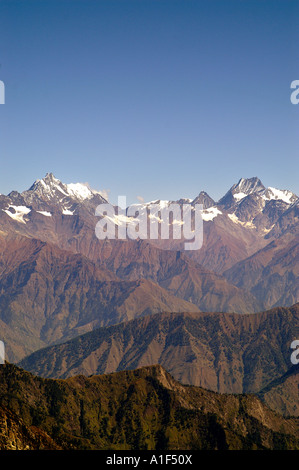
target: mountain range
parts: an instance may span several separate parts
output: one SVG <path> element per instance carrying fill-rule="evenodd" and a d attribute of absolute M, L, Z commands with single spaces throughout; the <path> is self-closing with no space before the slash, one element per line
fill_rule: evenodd
<path fill-rule="evenodd" d="M 188 253 L 204 267 L 221 274 L 238 262 L 252 255 L 286 232 L 295 234 L 298 226 L 298 196 L 287 190 L 280 190 L 270 187 L 266 189 L 257 177 L 246 179 L 241 178 L 217 203 L 206 193 L 202 191 L 193 199 L 182 198 L 177 201 L 153 201 L 152 203 L 135 204 L 141 215 L 150 204 L 157 203 L 164 207 L 172 203 L 187 204 L 192 208 L 198 203 L 203 203 L 202 217 L 204 222 L 204 244 L 202 248 Z M 13 191 L 6 196 L 0 194 L 0 226 L 5 232 L 21 234 L 54 243 L 61 248 L 79 252 L 90 258 L 97 259 L 101 244 L 95 235 L 95 226 L 98 220 L 95 216 L 95 210 L 98 205 L 107 202 L 101 195 L 84 184 L 63 184 L 49 172 L 43 179 L 37 181 L 27 190 L 20 193 Z M 183 245 L 183 240 L 160 240 L 147 240 L 161 248 L 165 247 L 179 251 Z M 128 216 L 124 222 L 129 221 Z"/>
<path fill-rule="evenodd" d="M 131 448 L 135 446 L 175 448 L 182 435 L 176 424 L 177 415 L 165 411 L 165 420 L 152 425 L 165 403 L 179 403 L 178 408 L 187 421 L 186 447 L 193 448 L 275 448 L 279 445 L 297 447 L 297 431 L 279 433 L 285 424 L 270 413 L 298 417 L 298 368 L 290 363 L 290 343 L 299 336 L 298 229 L 298 196 L 292 192 L 264 186 L 257 177 L 239 180 L 217 202 L 203 190 L 193 199 L 182 197 L 176 201 L 160 200 L 135 204 L 136 220 L 128 213 L 112 218 L 118 227 L 138 223 L 145 214 L 148 226 L 155 221 L 161 226 L 160 211 L 176 203 L 180 207 L 189 206 L 193 223 L 198 204 L 202 204 L 203 244 L 199 250 L 184 250 L 185 238 L 164 240 L 160 232 L 156 239 L 98 239 L 94 230 L 100 218 L 96 215 L 97 207 L 108 203 L 101 193 L 82 183 L 63 183 L 50 172 L 45 177 L 35 181 L 28 190 L 0 195 L 0 339 L 5 342 L 6 360 L 19 365 L 22 369 L 7 364 L 2 371 L 16 389 L 27 382 L 39 383 L 42 391 L 35 403 L 33 388 L 27 392 L 36 405 L 22 404 L 25 419 L 21 422 L 19 403 L 9 399 L 9 390 L 4 391 L 0 404 L 0 422 L 11 424 L 16 446 L 51 448 L 68 446 L 88 448 L 116 446 Z M 111 419 L 99 409 L 97 419 L 84 413 L 90 405 L 89 392 L 78 392 L 78 388 L 98 387 L 97 380 L 104 384 L 101 393 L 113 395 Z M 65 406 L 65 390 L 76 397 L 72 405 L 82 415 L 71 430 L 65 423 L 70 412 Z M 111 437 L 119 424 L 127 422 L 132 408 L 138 420 L 126 435 Z M 268 411 L 271 431 L 262 418 L 251 414 L 253 409 L 263 406 Z M 133 405 L 127 398 L 136 387 L 133 377 L 143 384 L 139 392 L 144 395 L 145 402 L 134 393 Z M 206 439 L 202 433 L 194 442 L 194 430 L 199 421 L 199 414 L 206 428 Z M 114 377 L 126 383 L 121 396 L 113 384 Z M 216 407 L 203 414 L 202 396 L 206 402 L 218 403 Z M 246 394 L 255 394 L 255 398 L 227 398 L 225 394 Z M 257 426 L 259 436 L 244 432 L 244 426 L 253 429 L 253 421 Z M 151 432 L 141 418 L 145 413 L 151 416 Z M 52 426 L 52 412 L 59 417 L 59 429 Z M 129 404 L 124 416 L 116 401 Z M 104 427 L 109 424 L 107 432 L 95 438 L 96 431 Z M 222 409 L 234 418 L 233 422 L 221 417 Z M 0 447 L 5 448 L 8 436 L 0 437 Z M 248 406 L 251 411 L 240 417 L 240 411 Z M 170 217 L 170 232 L 178 221 Z M 148 211 L 153 204 L 157 208 L 154 214 Z M 222 437 L 215 441 L 212 431 Z M 153 408 L 148 403 L 154 397 Z M 34 378 L 26 370 L 39 376 Z M 44 403 L 42 411 L 37 403 Z"/>
<path fill-rule="evenodd" d="M 221 393 L 257 393 L 275 379 L 280 379 L 291 367 L 291 352 L 290 345 L 299 335 L 299 303 L 290 308 L 278 308 L 255 314 L 201 313 L 159 313 L 109 327 L 97 329 L 62 344 L 51 346 L 35 352 L 21 361 L 19 365 L 25 369 L 39 376 L 54 378 L 66 378 L 81 374 L 88 376 L 94 374 L 105 374 L 117 371 L 132 369 L 158 363 L 171 373 L 175 379 L 182 383 L 199 386 Z"/>
<path fill-rule="evenodd" d="M 6 196 L 0 194 L 0 322 L 6 339 L 8 360 L 19 360 L 41 347 L 66 340 L 99 327 L 106 326 L 159 312 L 184 312 L 213 311 L 243 314 L 257 312 L 277 306 L 290 306 L 298 302 L 298 197 L 290 191 L 264 187 L 258 178 L 242 179 L 229 190 L 217 203 L 203 190 L 193 199 L 182 198 L 176 203 L 193 205 L 203 203 L 204 243 L 199 251 L 183 251 L 183 240 L 99 240 L 95 234 L 96 218 L 95 210 L 98 205 L 107 202 L 100 193 L 91 189 L 85 184 L 63 184 L 49 172 L 43 179 L 35 181 L 29 189 L 20 193 L 13 191 Z M 148 204 L 144 203 L 140 211 L 145 210 Z M 164 207 L 172 201 L 163 201 Z"/>
<path fill-rule="evenodd" d="M 0 450 L 23 449 L 31 450 L 44 449 L 91 450 L 95 449 L 122 450 L 267 450 L 299 450 L 299 418 L 284 418 L 272 411 L 254 395 L 222 395 L 197 387 L 185 386 L 176 381 L 159 365 L 107 375 L 86 377 L 81 375 L 64 380 L 41 379 L 11 364 L 7 363 L 0 368 L 1 389 L 0 394 L 0 421 L 1 425 Z"/>

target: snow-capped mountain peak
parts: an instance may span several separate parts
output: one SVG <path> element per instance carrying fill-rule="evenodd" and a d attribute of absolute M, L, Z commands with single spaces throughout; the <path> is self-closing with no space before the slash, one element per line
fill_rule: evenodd
<path fill-rule="evenodd" d="M 63 195 L 68 196 L 67 190 L 66 186 L 51 173 L 47 173 L 45 177 L 41 179 L 36 180 L 33 184 L 28 190 L 23 192 L 22 195 L 29 196 L 30 193 L 34 193 L 40 196 L 44 196 L 49 199 L 57 195 L 57 191 Z"/>
<path fill-rule="evenodd" d="M 100 192 L 91 189 L 88 183 L 70 183 L 65 185 L 67 189 L 68 194 L 73 197 L 79 199 L 77 200 L 82 200 L 89 199 L 96 195 L 100 195 Z"/>
<path fill-rule="evenodd" d="M 229 207 L 233 206 L 241 201 L 250 194 L 263 192 L 266 188 L 262 183 L 257 177 L 247 178 L 249 179 L 242 178 L 228 190 L 228 191 L 218 202 L 219 205 Z"/>
<path fill-rule="evenodd" d="M 246 196 L 247 195 L 263 191 L 266 189 L 258 177 L 253 177 L 248 179 L 242 178 L 240 179 L 237 184 L 233 185 L 231 189 L 230 190 L 233 194 L 236 200 L 237 199 L 241 199 L 243 194 Z M 240 195 L 239 197 L 236 195 Z"/>
<path fill-rule="evenodd" d="M 219 200 L 217 205 L 223 206 L 227 209 L 235 208 L 246 202 L 248 197 L 251 199 L 253 197 L 262 210 L 266 203 L 272 200 L 282 201 L 283 203 L 290 204 L 294 203 L 298 198 L 295 194 L 288 190 L 282 190 L 271 187 L 266 188 L 258 177 L 254 177 L 248 179 L 242 178 L 230 188 L 228 192 Z"/>
<path fill-rule="evenodd" d="M 288 190 L 280 190 L 276 188 L 272 187 L 268 187 L 264 192 L 262 197 L 267 201 L 268 200 L 280 200 L 288 204 L 292 204 L 293 203 L 298 199 L 296 195 L 292 192 Z"/>
<path fill-rule="evenodd" d="M 56 202 L 61 201 L 66 198 L 71 199 L 72 202 L 79 203 L 92 198 L 97 195 L 104 201 L 100 193 L 91 189 L 87 183 L 71 183 L 67 184 L 63 183 L 52 174 L 54 173 L 47 173 L 44 179 L 36 180 L 30 188 L 22 193 L 22 196 L 26 197 L 29 201 L 38 196 L 38 198 L 46 201 L 47 202 L 54 201 Z"/>

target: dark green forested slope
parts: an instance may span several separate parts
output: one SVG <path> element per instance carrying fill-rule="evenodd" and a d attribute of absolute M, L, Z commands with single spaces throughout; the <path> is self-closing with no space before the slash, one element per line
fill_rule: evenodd
<path fill-rule="evenodd" d="M 4 409 L 13 414 L 13 419 L 20 422 L 26 431 L 38 433 L 45 437 L 40 439 L 42 448 L 83 449 L 255 449 L 299 449 L 299 419 L 285 419 L 269 409 L 255 395 L 222 395 L 198 387 L 184 386 L 177 382 L 160 366 L 145 367 L 134 371 L 125 371 L 107 375 L 86 377 L 78 376 L 63 380 L 44 379 L 33 375 L 11 364 L 6 364 L 0 367 L 0 410 Z M 2 449 L 14 436 L 11 430 L 10 437 L 5 435 L 7 427 L 2 423 L 0 445 Z M 26 443 L 26 436 L 21 441 L 24 448 L 37 448 L 36 444 Z"/>

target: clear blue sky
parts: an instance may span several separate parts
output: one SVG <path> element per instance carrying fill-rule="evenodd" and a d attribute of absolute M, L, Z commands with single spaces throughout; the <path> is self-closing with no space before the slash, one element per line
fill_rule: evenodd
<path fill-rule="evenodd" d="M 14 189 L 21 191 L 28 188 L 35 179 L 42 178 L 48 170 L 64 182 L 89 182 L 93 188 L 109 190 L 111 201 L 115 202 L 118 195 L 126 195 L 130 204 L 140 195 L 146 200 L 194 197 L 203 189 L 217 200 L 240 177 L 259 176 L 266 186 L 291 189 L 298 194 L 299 107 L 290 103 L 290 83 L 299 77 L 299 0 L 275 0 L 205 0 L 83 0 L 0 0 L 0 78 L 6 85 L 6 105 L 0 105 L 0 193 L 5 194 Z"/>

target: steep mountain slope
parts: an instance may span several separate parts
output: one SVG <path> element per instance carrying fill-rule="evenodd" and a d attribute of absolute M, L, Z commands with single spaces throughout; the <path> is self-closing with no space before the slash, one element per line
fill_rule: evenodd
<path fill-rule="evenodd" d="M 204 235 L 202 249 L 186 252 L 186 255 L 204 267 L 216 273 L 221 274 L 226 270 L 230 268 L 240 261 L 246 258 L 265 245 L 265 241 L 263 236 L 259 236 L 255 229 L 251 229 L 246 227 L 234 220 L 232 220 L 224 212 L 212 220 L 204 222 Z"/>
<path fill-rule="evenodd" d="M 110 242 L 104 243 L 101 262 L 95 263 L 78 253 L 62 250 L 51 244 L 30 238 L 3 233 L 0 237 L 0 321 L 1 335 L 5 339 L 8 358 L 15 361 L 41 347 L 73 337 L 98 327 L 110 325 L 145 315 L 161 312 L 195 312 L 201 309 L 235 311 L 240 313 L 258 310 L 259 304 L 252 295 L 232 285 L 224 278 L 202 268 L 181 254 L 159 250 L 143 242 L 126 242 L 119 244 L 110 251 Z"/>
<path fill-rule="evenodd" d="M 60 446 L 43 431 L 36 426 L 26 425 L 20 416 L 4 407 L 0 406 L 0 450 L 51 450 L 61 450 Z"/>
<path fill-rule="evenodd" d="M 65 449 L 153 449 L 162 450 L 197 449 L 216 450 L 239 449 L 299 449 L 299 420 L 294 418 L 287 420 L 271 411 L 257 397 L 250 395 L 221 395 L 199 388 L 183 386 L 177 382 L 160 366 L 156 366 L 104 376 L 93 376 L 88 378 L 79 376 L 64 380 L 47 380 L 36 377 L 14 366 L 7 364 L 0 368 L 1 389 L 0 394 L 0 407 L 13 408 L 16 415 L 21 416 L 27 426 L 35 425 L 54 439 L 58 445 Z"/>
<path fill-rule="evenodd" d="M 198 204 L 202 204 L 203 205 L 203 209 L 209 209 L 209 208 L 214 206 L 215 205 L 215 201 L 204 191 L 201 191 L 197 197 L 192 201 L 192 205 Z"/>
<path fill-rule="evenodd" d="M 286 416 L 294 416 L 299 417 L 299 366 L 294 366 L 281 377 L 273 381 L 264 388 L 261 391 L 258 395 L 270 408 Z"/>
<path fill-rule="evenodd" d="M 264 308 L 274 305 L 283 305 L 287 306 L 296 303 L 299 299 L 299 237 L 297 233 L 286 233 L 279 238 L 271 242 L 265 247 L 250 257 L 236 264 L 229 270 L 224 273 L 225 277 L 232 283 L 241 288 L 247 288 L 263 304 Z"/>
<path fill-rule="evenodd" d="M 280 190 L 271 187 L 266 188 L 257 177 L 247 179 L 241 178 L 238 183 L 233 185 L 223 198 L 209 207 L 209 211 L 203 211 L 204 229 L 204 240 L 202 248 L 197 251 L 191 251 L 187 253 L 193 259 L 207 268 L 219 273 L 231 268 L 236 263 L 252 255 L 271 241 L 290 231 L 298 233 L 299 212 L 298 210 L 299 198 L 289 190 Z"/>
<path fill-rule="evenodd" d="M 280 377 L 290 368 L 291 342 L 299 336 L 299 303 L 290 308 L 277 308 L 261 313 L 244 315 L 221 313 L 207 313 L 159 314 L 138 319 L 108 328 L 100 329 L 74 339 L 68 342 L 38 351 L 21 361 L 20 366 L 43 377 L 64 378 L 79 374 L 85 375 L 107 373 L 159 363 L 169 371 L 180 382 L 201 386 L 218 392 L 229 393 L 258 392 L 276 378 Z"/>
<path fill-rule="evenodd" d="M 210 221 L 204 222 L 204 243 L 201 250 L 188 253 L 193 259 L 216 272 L 221 273 L 231 268 L 237 263 L 249 257 L 272 241 L 284 234 L 290 232 L 298 235 L 299 211 L 299 198 L 289 190 L 280 190 L 271 187 L 266 188 L 257 177 L 248 179 L 241 178 L 239 182 L 231 187 L 224 197 L 214 205 L 220 213 Z"/>
<path fill-rule="evenodd" d="M 141 240 L 135 242 L 131 241 L 119 242 L 108 240 L 98 244 L 95 259 L 99 260 L 100 266 L 104 266 L 121 278 L 133 280 L 143 277 L 156 283 L 168 290 L 174 295 L 193 303 L 201 310 L 245 313 L 260 310 L 261 304 L 250 293 L 243 289 L 241 290 L 226 281 L 224 277 L 216 274 L 204 268 L 189 258 L 183 253 L 158 249 L 145 241 Z"/>

